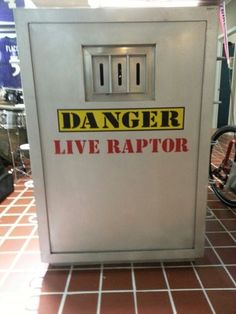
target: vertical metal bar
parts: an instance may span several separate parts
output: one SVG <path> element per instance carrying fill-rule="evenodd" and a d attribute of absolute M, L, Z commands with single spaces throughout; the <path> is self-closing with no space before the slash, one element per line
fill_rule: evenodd
<path fill-rule="evenodd" d="M 109 71 L 109 93 L 112 93 L 112 68 L 111 55 L 109 55 L 109 65 L 108 63 Z"/>
<path fill-rule="evenodd" d="M 122 69 L 122 64 L 120 63 L 118 63 L 117 68 L 117 72 L 118 76 L 117 80 L 118 82 L 118 86 L 121 86 L 122 84 L 122 74 L 123 76 Z"/>
<path fill-rule="evenodd" d="M 130 65 L 130 59 L 128 54 L 126 57 L 126 64 L 127 62 L 126 71 L 127 81 L 126 85 L 127 83 L 127 87 L 126 90 L 128 94 L 130 91 L 130 67 L 129 63 Z"/>
<path fill-rule="evenodd" d="M 136 63 L 136 85 L 140 85 L 140 63 Z"/>
<path fill-rule="evenodd" d="M 99 66 L 99 72 L 100 76 L 99 74 L 100 78 L 100 86 L 104 86 L 104 74 L 103 63 L 100 63 Z"/>
<path fill-rule="evenodd" d="M 231 124 L 235 124 L 235 115 L 236 97 L 236 47 L 235 45 L 234 53 L 234 57 L 232 73 L 231 91 L 231 98 L 230 105 L 231 117 L 230 122 Z"/>

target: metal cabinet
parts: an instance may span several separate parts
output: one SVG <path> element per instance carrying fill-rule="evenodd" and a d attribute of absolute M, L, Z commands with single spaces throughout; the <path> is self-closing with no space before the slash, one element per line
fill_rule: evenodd
<path fill-rule="evenodd" d="M 215 7 L 199 7 L 195 8 L 115 9 L 63 9 L 17 10 L 15 14 L 18 43 L 19 47 L 31 153 L 31 159 L 38 214 L 40 242 L 43 260 L 51 263 L 139 261 L 178 259 L 193 259 L 202 255 L 203 251 L 206 205 L 208 157 L 216 49 L 217 23 Z"/>

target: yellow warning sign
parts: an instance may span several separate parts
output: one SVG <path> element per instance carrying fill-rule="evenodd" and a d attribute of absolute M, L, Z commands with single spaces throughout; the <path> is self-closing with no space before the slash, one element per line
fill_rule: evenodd
<path fill-rule="evenodd" d="M 60 132 L 79 132 L 124 131 L 170 130 L 179 130 L 184 129 L 184 107 L 171 107 L 169 108 L 154 108 L 120 109 L 83 109 L 79 110 L 75 109 L 70 110 L 64 109 L 58 109 L 58 128 Z"/>

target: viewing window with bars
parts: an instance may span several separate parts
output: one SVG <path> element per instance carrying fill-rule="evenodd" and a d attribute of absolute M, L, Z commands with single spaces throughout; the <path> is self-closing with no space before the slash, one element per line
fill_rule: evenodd
<path fill-rule="evenodd" d="M 133 100 L 154 99 L 155 63 L 155 45 L 138 46 L 105 46 L 99 47 L 89 46 L 83 47 L 85 86 L 85 97 L 87 101 L 112 100 Z"/>

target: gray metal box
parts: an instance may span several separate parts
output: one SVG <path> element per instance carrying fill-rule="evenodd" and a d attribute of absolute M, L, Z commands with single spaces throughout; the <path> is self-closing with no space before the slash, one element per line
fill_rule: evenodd
<path fill-rule="evenodd" d="M 31 158 L 38 216 L 40 241 L 43 260 L 51 263 L 139 261 L 178 259 L 193 259 L 203 254 L 206 207 L 208 160 L 216 53 L 217 20 L 215 7 L 200 7 L 194 8 L 116 9 L 62 9 L 16 10 L 15 16 L 24 90 Z"/>

